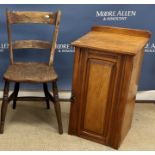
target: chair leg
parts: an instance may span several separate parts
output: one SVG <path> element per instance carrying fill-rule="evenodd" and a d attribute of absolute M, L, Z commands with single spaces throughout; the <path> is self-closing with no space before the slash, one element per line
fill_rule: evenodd
<path fill-rule="evenodd" d="M 58 123 L 59 133 L 62 134 L 63 132 L 62 122 L 61 117 L 61 110 L 59 101 L 58 92 L 57 85 L 57 81 L 53 81 L 52 84 L 53 93 L 54 101 L 54 106 L 55 110 Z"/>
<path fill-rule="evenodd" d="M 43 86 L 45 97 L 48 98 L 48 88 L 46 83 L 43 83 Z M 47 109 L 50 109 L 49 99 L 46 99 L 46 103 Z"/>
<path fill-rule="evenodd" d="M 6 113 L 7 111 L 8 101 L 9 87 L 9 81 L 5 81 L 4 90 L 3 95 L 3 99 L 1 109 L 1 115 L 0 130 L 1 135 L 2 134 L 4 130 L 4 126 Z"/>
<path fill-rule="evenodd" d="M 14 91 L 15 95 L 13 96 L 16 98 L 18 96 L 19 88 L 20 85 L 19 82 L 16 82 L 15 84 Z M 13 109 L 16 109 L 16 100 L 15 98 L 13 101 Z"/>

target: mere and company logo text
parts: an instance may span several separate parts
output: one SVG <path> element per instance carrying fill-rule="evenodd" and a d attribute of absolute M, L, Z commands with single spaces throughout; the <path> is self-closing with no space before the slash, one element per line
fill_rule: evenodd
<path fill-rule="evenodd" d="M 128 11 L 130 10 L 123 11 L 125 10 L 120 11 L 122 10 L 116 11 L 108 10 L 110 11 L 99 10 L 101 11 L 96 11 L 96 17 L 101 17 L 103 21 L 124 21 L 128 19 L 129 17 L 133 17 L 137 15 L 135 14 L 138 13 L 134 10 L 132 10 Z"/>
<path fill-rule="evenodd" d="M 74 49 L 72 45 L 68 43 L 67 44 L 65 43 L 63 44 L 57 44 L 57 46 L 56 47 L 59 53 L 70 53 L 74 52 Z"/>
<path fill-rule="evenodd" d="M 9 46 L 8 43 L 0 43 L 0 52 L 4 52 L 5 49 L 8 49 Z"/>
<path fill-rule="evenodd" d="M 146 44 L 145 48 L 145 52 L 155 52 L 155 43 L 150 43 Z"/>

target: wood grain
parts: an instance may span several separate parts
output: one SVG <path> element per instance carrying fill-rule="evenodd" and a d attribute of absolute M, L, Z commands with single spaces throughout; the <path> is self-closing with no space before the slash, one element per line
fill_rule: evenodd
<path fill-rule="evenodd" d="M 10 11 L 6 10 L 7 24 L 8 40 L 9 44 L 10 58 L 10 64 L 7 69 L 3 76 L 5 83 L 3 95 L 3 101 L 1 111 L 1 116 L 0 133 L 3 133 L 5 120 L 5 117 L 7 109 L 8 102 L 12 101 L 13 99 L 13 109 L 17 108 L 16 107 L 16 101 L 21 100 L 21 101 L 25 100 L 27 101 L 32 100 L 36 101 L 41 100 L 46 100 L 47 109 L 51 108 L 50 107 L 49 104 L 49 100 L 53 102 L 54 104 L 56 114 L 57 118 L 59 133 L 61 134 L 63 133 L 63 129 L 61 117 L 61 111 L 59 101 L 57 85 L 57 79 L 58 77 L 54 69 L 53 63 L 55 50 L 56 48 L 56 44 L 58 35 L 60 19 L 61 11 L 57 11 L 56 13 L 44 12 L 18 12 Z M 34 24 L 53 24 L 55 25 L 52 43 L 48 42 L 49 41 L 35 40 L 17 40 L 13 42 L 12 39 L 12 30 L 11 28 L 12 24 L 29 24 L 27 23 Z M 26 48 L 49 49 L 50 53 L 49 62 L 45 63 L 37 62 L 17 62 L 19 63 L 14 62 L 13 48 L 14 49 L 24 49 Z M 45 93 L 45 97 L 35 97 L 31 96 L 23 97 L 18 97 L 19 86 L 20 82 L 31 83 L 43 83 L 44 93 Z M 15 86 L 14 91 L 8 98 L 9 88 L 9 82 L 15 82 Z M 51 82 L 52 84 L 53 91 L 53 95 L 49 93 L 48 89 L 47 88 L 47 82 Z"/>
<path fill-rule="evenodd" d="M 50 49 L 51 47 L 51 46 L 50 42 L 38 40 L 18 40 L 20 41 L 16 41 L 12 43 L 12 48 L 15 49 L 19 49 L 30 48 L 45 49 Z"/>
<path fill-rule="evenodd" d="M 61 15 L 61 11 L 57 11 L 56 15 L 57 15 L 55 28 L 53 36 L 52 45 L 50 53 L 49 64 L 50 65 L 54 64 L 53 63 L 54 57 L 56 46 L 56 44 L 58 36 L 60 21 Z"/>
<path fill-rule="evenodd" d="M 93 26 L 91 30 L 93 31 L 104 32 L 112 33 L 115 34 L 113 33 L 120 34 L 134 36 L 144 37 L 149 38 L 151 37 L 151 32 L 146 30 L 132 29 L 119 27 L 105 26 Z"/>
<path fill-rule="evenodd" d="M 6 8 L 6 15 L 7 29 L 8 38 L 9 48 L 9 52 L 10 64 L 13 64 L 14 60 L 13 55 L 12 40 L 11 26 L 11 25 L 9 21 L 9 18 L 8 11 Z"/>
<path fill-rule="evenodd" d="M 9 44 L 10 58 L 10 64 L 14 64 L 13 49 L 31 48 L 46 49 L 50 48 L 50 55 L 48 64 L 51 66 L 52 64 L 53 66 L 54 57 L 56 46 L 58 36 L 60 20 L 61 15 L 61 11 L 59 9 L 58 11 L 54 13 L 50 12 L 43 12 L 25 11 L 10 11 L 6 10 L 7 24 L 8 40 Z M 52 41 L 46 42 L 48 41 L 36 40 L 20 40 L 12 42 L 12 30 L 11 28 L 12 24 L 29 24 L 27 23 L 38 24 L 53 24 L 55 25 L 54 29 L 53 38 L 51 35 Z"/>
<path fill-rule="evenodd" d="M 3 99 L 1 107 L 1 113 L 0 128 L 0 134 L 3 134 L 4 130 L 5 119 L 8 105 L 9 97 L 8 99 L 9 93 L 9 81 L 5 81 L 3 95 Z"/>
<path fill-rule="evenodd" d="M 118 149 L 128 132 L 131 126 L 132 119 L 134 108 L 135 98 L 138 86 L 138 81 L 140 72 L 140 68 L 144 52 L 144 46 L 148 41 L 150 37 L 150 32 L 142 30 L 113 27 L 101 26 L 94 26 L 92 30 L 85 35 L 79 39 L 73 42 L 75 49 L 74 67 L 73 80 L 72 92 L 73 100 L 71 106 L 70 113 L 69 130 L 69 134 L 73 134 L 86 139 L 106 145 L 110 146 L 116 149 Z"/>
<path fill-rule="evenodd" d="M 111 118 L 111 113 L 110 109 L 114 102 L 113 100 L 114 92 L 114 88 L 116 88 L 116 83 L 119 71 L 118 71 L 120 59 L 120 57 L 114 54 L 101 53 L 97 51 L 90 50 L 84 49 L 86 50 L 81 51 L 83 60 L 82 58 L 81 62 L 82 68 L 80 68 L 80 77 L 79 81 L 84 81 L 79 85 L 82 87 L 78 87 L 80 99 L 77 96 L 77 104 L 75 101 L 74 106 L 74 108 L 76 104 L 77 110 L 79 107 L 79 114 L 78 129 L 77 134 L 81 137 L 95 141 L 104 144 L 106 143 L 106 139 L 109 131 L 109 123 Z M 92 61 L 97 63 L 92 63 L 92 65 L 95 69 L 94 65 L 98 64 L 99 69 L 100 67 L 103 68 L 99 71 L 94 69 L 93 74 L 90 75 L 91 68 L 90 68 L 88 63 Z M 111 70 L 111 74 L 106 78 L 110 81 L 108 86 L 108 81 L 106 84 L 105 78 L 103 79 L 102 77 L 107 77 L 105 73 L 101 71 L 108 68 L 106 67 L 110 67 L 107 69 Z M 89 115 L 89 111 L 91 113 L 100 112 L 100 118 L 94 116 L 98 116 L 98 114 L 93 115 Z M 90 92 L 93 92 L 87 98 L 87 94 L 88 96 L 90 89 L 91 91 L 90 87 L 93 87 L 94 85 L 94 89 Z M 100 97 L 98 92 L 97 90 L 102 87 L 104 91 L 101 91 L 100 95 Z M 91 77 L 95 77 L 95 80 L 88 82 Z M 91 117 L 91 121 L 87 121 L 89 120 L 84 118 L 89 117 Z M 96 128 L 94 124 L 95 123 L 90 123 L 91 122 L 95 122 L 98 124 Z M 88 125 L 85 129 L 85 123 L 87 124 L 89 123 L 89 128 Z M 98 81 L 102 81 L 103 82 L 97 85 Z M 94 107 L 90 108 L 90 105 Z M 80 105 L 78 105 L 78 100 L 79 102 Z M 100 74 L 100 76 L 96 75 Z M 95 86 L 96 83 L 96 88 Z M 90 86 L 89 88 L 87 87 Z M 89 101 L 86 100 L 88 99 Z M 84 103 L 86 104 L 81 104 Z"/>
<path fill-rule="evenodd" d="M 49 82 L 57 79 L 58 76 L 57 75 L 54 69 L 54 67 L 50 66 L 46 63 L 28 62 L 17 62 L 19 63 L 15 63 L 9 66 L 7 70 L 4 74 L 4 79 L 11 81 L 17 82 L 15 81 L 22 82 Z"/>
<path fill-rule="evenodd" d="M 55 14 L 51 12 L 37 12 L 33 11 L 35 12 L 25 11 L 20 12 L 18 11 L 8 11 L 7 14 L 9 19 L 9 23 L 12 24 L 18 24 L 33 23 L 37 24 L 41 23 L 48 24 L 55 24 Z"/>
<path fill-rule="evenodd" d="M 109 87 L 110 83 L 110 79 L 112 70 L 113 64 L 99 60 L 94 60 L 89 59 L 88 64 L 88 70 L 87 77 L 86 81 L 88 82 L 87 87 L 86 104 L 84 123 L 84 129 L 92 131 L 99 134 L 103 134 L 104 130 L 104 123 L 106 108 L 108 96 Z M 104 75 L 103 73 L 104 71 Z"/>
<path fill-rule="evenodd" d="M 69 134 L 73 134 L 75 135 L 77 134 L 78 122 L 78 118 L 79 108 L 78 104 L 80 99 L 79 93 L 80 94 L 79 90 L 81 85 L 79 80 L 80 68 L 81 70 L 80 65 L 82 63 L 80 63 L 82 52 L 81 54 L 80 48 L 77 48 L 76 46 L 75 50 L 74 59 L 74 67 L 73 71 L 74 77 L 72 81 L 72 90 L 71 103 L 70 116 L 70 120 L 75 120 L 69 122 L 69 126 L 68 130 Z M 79 85 L 79 87 L 76 86 Z"/>
<path fill-rule="evenodd" d="M 127 95 L 127 100 L 124 112 L 124 115 L 123 119 L 124 117 L 122 124 L 121 136 L 121 140 L 122 142 L 124 138 L 127 134 L 129 128 L 131 128 L 131 125 L 134 111 L 135 105 L 136 93 L 138 89 L 138 83 L 140 75 L 142 63 L 144 53 L 143 50 L 141 51 L 136 55 L 132 61 L 133 61 L 133 69 L 132 71 L 130 83 L 128 97 Z"/>
<path fill-rule="evenodd" d="M 111 52 L 112 51 L 115 53 L 122 54 L 135 55 L 138 51 L 142 50 L 144 46 L 147 42 L 148 41 L 147 38 L 150 37 L 150 32 L 137 30 L 133 29 L 126 29 L 118 28 L 120 29 L 113 27 L 114 28 L 109 27 L 109 30 L 107 26 L 106 28 L 106 30 L 104 26 L 102 27 L 93 27 L 93 30 L 88 33 L 76 41 L 73 42 L 72 45 L 77 46 L 79 46 L 85 48 L 90 48 L 96 50 L 103 51 L 103 50 Z"/>

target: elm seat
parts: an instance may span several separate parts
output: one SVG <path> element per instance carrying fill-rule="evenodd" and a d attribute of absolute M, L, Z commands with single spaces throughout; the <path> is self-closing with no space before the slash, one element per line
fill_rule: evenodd
<path fill-rule="evenodd" d="M 57 79 L 58 76 L 57 75 L 53 67 L 54 66 L 50 66 L 46 63 L 28 62 L 17 62 L 19 63 L 15 63 L 11 65 L 10 64 L 4 75 L 4 79 L 11 81 L 20 82 L 34 82 L 38 83 L 43 82 L 49 82 Z"/>

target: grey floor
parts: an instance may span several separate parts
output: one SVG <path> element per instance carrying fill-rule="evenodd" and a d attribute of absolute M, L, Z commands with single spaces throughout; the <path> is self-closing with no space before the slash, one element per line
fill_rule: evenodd
<path fill-rule="evenodd" d="M 70 103 L 61 103 L 62 109 L 62 114 L 64 130 L 64 134 L 60 136 L 57 132 L 57 124 L 56 120 L 55 113 L 52 106 L 51 110 L 46 110 L 45 103 L 41 102 L 18 102 L 17 109 L 12 111 L 12 107 L 11 109 L 12 104 L 9 105 L 6 119 L 5 130 L 4 134 L 0 135 L 0 150 L 113 150 L 112 148 L 93 142 L 74 136 L 68 135 L 67 131 L 68 129 L 68 125 L 69 111 Z M 131 130 L 130 131 L 121 146 L 119 150 L 155 150 L 155 104 L 147 104 L 141 103 L 143 104 L 137 103 L 135 109 L 134 116 Z"/>

